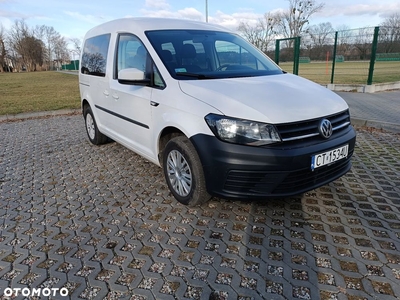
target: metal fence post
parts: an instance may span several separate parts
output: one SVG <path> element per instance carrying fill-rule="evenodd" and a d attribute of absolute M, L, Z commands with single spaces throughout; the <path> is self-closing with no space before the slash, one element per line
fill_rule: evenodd
<path fill-rule="evenodd" d="M 300 37 L 296 37 L 295 39 L 294 50 L 294 61 L 293 70 L 293 74 L 298 75 L 299 71 L 299 65 L 300 47 Z"/>
<path fill-rule="evenodd" d="M 279 50 L 280 46 L 280 39 L 278 39 L 276 40 L 275 51 L 275 62 L 278 66 L 279 64 L 279 56 L 280 48 Z"/>
<path fill-rule="evenodd" d="M 336 31 L 335 34 L 334 46 L 333 53 L 333 61 L 332 65 L 331 80 L 331 84 L 333 84 L 334 80 L 334 75 L 336 59 L 337 43 L 338 35 L 338 31 Z"/>
<path fill-rule="evenodd" d="M 379 26 L 378 26 L 376 27 L 375 27 L 373 40 L 371 54 L 369 70 L 367 85 L 372 85 L 374 68 L 376 57 L 377 46 L 378 40 L 379 30 Z"/>

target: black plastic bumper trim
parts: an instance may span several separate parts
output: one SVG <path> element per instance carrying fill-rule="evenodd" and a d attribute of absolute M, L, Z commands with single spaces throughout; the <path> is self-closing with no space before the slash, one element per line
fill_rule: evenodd
<path fill-rule="evenodd" d="M 200 134 L 190 138 L 197 151 L 202 162 L 208 192 L 212 195 L 235 199 L 242 198 L 273 198 L 297 195 L 324 185 L 342 176 L 351 169 L 351 157 L 354 151 L 356 135 L 354 130 L 351 126 L 340 135 L 330 139 L 311 144 L 301 140 L 287 148 L 282 145 L 278 147 L 256 147 L 225 143 L 213 136 Z M 349 153 L 348 157 L 329 166 L 325 166 L 313 171 L 311 169 L 311 159 L 312 155 L 333 149 L 344 144 L 349 144 Z"/>

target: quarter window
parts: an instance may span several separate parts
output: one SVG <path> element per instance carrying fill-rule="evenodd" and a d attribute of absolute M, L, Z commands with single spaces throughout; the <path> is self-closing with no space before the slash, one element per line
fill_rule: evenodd
<path fill-rule="evenodd" d="M 105 77 L 106 72 L 107 58 L 110 38 L 111 34 L 104 34 L 87 39 L 85 43 L 82 56 L 81 69 L 81 73 L 91 75 Z"/>

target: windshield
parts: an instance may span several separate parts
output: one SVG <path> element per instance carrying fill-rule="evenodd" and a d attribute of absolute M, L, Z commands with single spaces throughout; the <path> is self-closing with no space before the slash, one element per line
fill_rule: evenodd
<path fill-rule="evenodd" d="M 235 34 L 223 32 L 196 30 L 159 30 L 157 31 L 147 31 L 146 35 L 171 75 L 176 79 L 202 79 L 223 78 L 242 77 L 261 76 L 277 74 L 282 74 L 282 70 L 271 60 L 254 46 Z"/>

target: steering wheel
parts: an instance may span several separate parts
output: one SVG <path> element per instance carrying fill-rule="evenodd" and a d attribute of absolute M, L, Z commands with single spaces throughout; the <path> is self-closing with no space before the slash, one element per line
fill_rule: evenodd
<path fill-rule="evenodd" d="M 221 71 L 225 68 L 226 69 L 231 65 L 229 64 L 223 64 L 219 66 L 216 70 L 217 71 Z"/>

